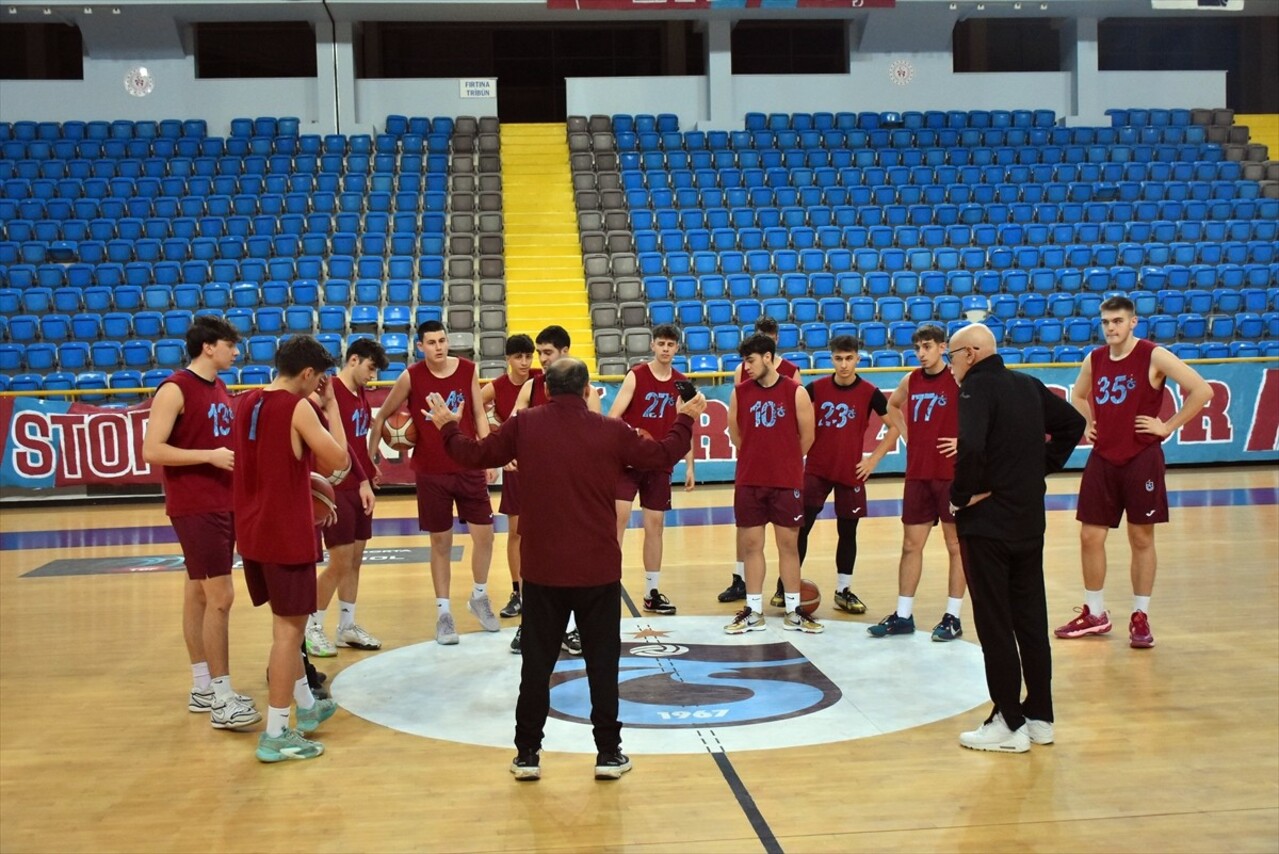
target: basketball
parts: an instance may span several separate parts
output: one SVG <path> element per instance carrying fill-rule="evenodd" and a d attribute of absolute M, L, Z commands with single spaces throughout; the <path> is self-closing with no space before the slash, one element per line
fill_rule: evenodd
<path fill-rule="evenodd" d="M 345 469 L 335 470 L 329 468 L 321 464 L 317 460 L 316 467 L 316 472 L 327 479 L 329 483 L 335 486 L 343 482 L 351 470 L 351 465 L 350 461 Z"/>
<path fill-rule="evenodd" d="M 413 447 L 417 440 L 417 430 L 409 414 L 401 411 L 391 415 L 383 422 L 382 431 L 382 441 L 394 450 L 407 450 Z"/>
<path fill-rule="evenodd" d="M 812 581 L 807 579 L 802 579 L 800 587 L 800 607 L 811 616 L 815 614 L 821 602 L 821 595 L 820 590 L 816 584 Z"/>
<path fill-rule="evenodd" d="M 324 524 L 336 510 L 336 496 L 333 486 L 325 476 L 315 472 L 311 472 L 311 493 L 313 501 L 313 512 L 315 525 L 319 526 Z"/>

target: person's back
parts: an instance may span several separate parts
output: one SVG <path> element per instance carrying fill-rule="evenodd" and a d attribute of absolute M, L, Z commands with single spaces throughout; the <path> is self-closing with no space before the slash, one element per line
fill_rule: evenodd
<path fill-rule="evenodd" d="M 248 393 L 242 404 L 241 417 L 236 423 L 235 444 L 237 467 L 235 481 L 236 533 L 240 553 L 245 557 L 269 563 L 296 564 L 315 562 L 319 551 L 311 509 L 310 490 L 311 451 L 305 448 L 300 460 L 294 455 L 291 426 L 294 411 L 302 397 L 286 390 L 255 390 Z"/>

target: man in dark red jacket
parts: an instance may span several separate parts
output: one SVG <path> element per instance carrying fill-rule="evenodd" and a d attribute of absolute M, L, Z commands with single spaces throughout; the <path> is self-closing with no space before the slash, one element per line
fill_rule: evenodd
<path fill-rule="evenodd" d="M 621 553 L 616 534 L 615 490 L 624 468 L 668 469 L 690 450 L 693 419 L 706 408 L 702 394 L 677 406 L 679 415 L 662 443 L 642 437 L 624 422 L 588 411 L 585 395 L 592 394 L 587 367 L 579 360 L 563 357 L 545 371 L 549 404 L 523 411 L 481 441 L 466 436 L 456 427 L 461 413 L 450 411 L 438 394 L 429 397 L 430 417 L 442 432 L 447 453 L 465 467 L 490 468 L 517 461 L 525 493 L 555 499 L 528 503 L 522 507 L 523 643 L 522 679 L 516 710 L 516 745 L 518 754 L 510 769 L 519 781 L 540 778 L 539 756 L 549 704 L 549 681 L 571 611 L 577 615 L 592 703 L 591 717 L 597 749 L 596 779 L 618 779 L 632 764 L 620 750 L 618 691 Z"/>

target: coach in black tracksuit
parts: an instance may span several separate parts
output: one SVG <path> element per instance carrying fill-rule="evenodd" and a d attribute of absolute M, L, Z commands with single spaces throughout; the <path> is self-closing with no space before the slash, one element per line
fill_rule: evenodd
<path fill-rule="evenodd" d="M 1083 433 L 1086 423 L 1076 410 L 1030 375 L 1007 370 L 998 354 L 992 333 L 982 324 L 962 328 L 951 341 L 951 368 L 960 384 L 958 450 L 951 494 L 976 624 L 984 654 L 988 686 L 994 709 L 983 730 L 999 717 L 1014 735 L 1028 719 L 1041 727 L 1042 739 L 1031 728 L 1029 740 L 1045 743 L 1052 740 L 1051 658 L 1043 574 L 1045 475 L 1061 470 Z M 1021 753 L 1030 746 L 1024 733 L 1019 740 L 1025 746 L 1009 746 L 998 739 L 1003 730 L 963 734 L 960 741 L 965 747 Z M 1021 681 L 1024 674 L 1027 699 L 1021 701 Z"/>

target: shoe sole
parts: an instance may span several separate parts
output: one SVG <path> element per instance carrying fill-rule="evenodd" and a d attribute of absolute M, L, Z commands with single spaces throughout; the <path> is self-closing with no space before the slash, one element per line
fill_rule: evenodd
<path fill-rule="evenodd" d="M 305 760 L 315 758 L 323 754 L 324 750 L 322 745 L 317 745 L 318 749 L 315 753 L 307 755 L 302 755 L 291 753 L 283 753 L 275 751 L 265 754 L 260 750 L 255 751 L 256 758 L 260 761 L 266 763 L 274 763 L 289 760 Z"/>
<path fill-rule="evenodd" d="M 1030 742 L 1035 745 L 1039 745 L 1044 746 L 1054 744 L 1054 738 L 1050 737 L 1046 739 L 1040 739 L 1029 735 Z"/>
<path fill-rule="evenodd" d="M 375 645 L 356 643 L 357 642 L 338 642 L 338 647 L 348 648 L 367 651 L 372 650 L 377 650 L 381 648 L 381 644 L 379 643 Z"/>
<path fill-rule="evenodd" d="M 1155 647 L 1155 642 L 1152 638 L 1150 641 L 1137 641 L 1130 639 L 1130 647 L 1136 649 L 1147 649 Z"/>
<path fill-rule="evenodd" d="M 996 745 L 990 745 L 984 746 L 964 744 L 961 740 L 960 745 L 967 749 L 984 752 L 1006 753 L 1015 754 L 1025 753 L 1029 751 L 1029 745 L 1023 748 L 1018 746 Z"/>
<path fill-rule="evenodd" d="M 744 601 L 746 597 L 745 593 L 738 595 L 735 594 L 729 595 L 722 593 L 717 596 L 717 600 L 721 603 L 726 603 L 738 601 Z"/>
<path fill-rule="evenodd" d="M 1066 631 L 1059 629 L 1054 631 L 1055 636 L 1062 639 L 1073 639 L 1093 634 L 1103 634 L 1108 633 L 1113 629 L 1113 624 L 1108 624 L 1103 627 L 1092 627 L 1080 630 Z"/>
<path fill-rule="evenodd" d="M 232 730 L 232 731 L 244 729 L 259 723 L 262 719 L 259 712 L 253 718 L 239 722 L 223 722 L 211 721 L 212 728 L 220 730 Z"/>
<path fill-rule="evenodd" d="M 726 634 L 734 635 L 739 634 L 744 634 L 748 632 L 759 631 L 766 631 L 766 625 L 762 624 L 758 624 L 756 625 L 752 625 L 742 629 L 737 629 L 725 628 L 724 630 Z"/>
<path fill-rule="evenodd" d="M 880 638 L 896 636 L 909 636 L 915 634 L 915 631 L 903 632 L 896 632 L 890 631 L 882 633 L 871 632 L 868 628 L 868 636 L 876 638 Z"/>
<path fill-rule="evenodd" d="M 309 657 L 318 658 L 323 658 L 336 657 L 336 650 L 321 650 L 314 648 L 308 644 L 307 649 L 307 653 Z"/>
<path fill-rule="evenodd" d="M 459 638 L 457 635 L 441 637 L 437 635 L 436 642 L 440 645 L 457 645 L 459 642 Z"/>
<path fill-rule="evenodd" d="M 949 637 L 941 636 L 933 634 L 931 639 L 935 642 L 949 642 L 958 639 L 963 636 L 961 631 Z"/>
<path fill-rule="evenodd" d="M 797 631 L 810 634 L 819 634 L 824 632 L 824 627 L 820 628 L 810 628 L 794 625 L 783 625 L 784 630 L 793 631 Z"/>
<path fill-rule="evenodd" d="M 631 770 L 632 766 L 629 762 L 623 766 L 596 766 L 594 776 L 596 780 L 613 780 L 620 779 L 623 774 Z"/>
<path fill-rule="evenodd" d="M 504 610 L 499 612 L 499 615 L 501 618 L 508 619 L 520 616 L 522 612 L 518 611 L 514 612 L 508 612 Z"/>
<path fill-rule="evenodd" d="M 647 613 L 652 613 L 665 616 L 671 616 L 676 614 L 677 610 L 673 607 L 665 609 L 657 608 L 651 608 L 646 606 L 641 609 Z"/>
<path fill-rule="evenodd" d="M 561 645 L 561 650 L 570 654 L 571 655 L 579 656 L 583 654 L 581 650 L 575 650 L 568 647 L 569 646 Z"/>
<path fill-rule="evenodd" d="M 510 769 L 517 782 L 528 782 L 540 780 L 540 768 L 528 768 L 518 767 L 513 765 Z"/>

